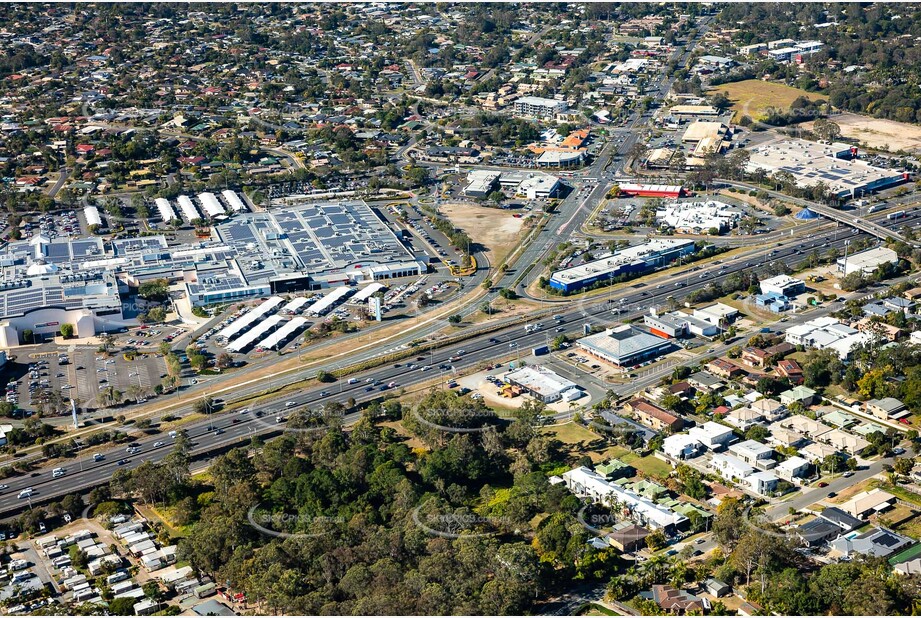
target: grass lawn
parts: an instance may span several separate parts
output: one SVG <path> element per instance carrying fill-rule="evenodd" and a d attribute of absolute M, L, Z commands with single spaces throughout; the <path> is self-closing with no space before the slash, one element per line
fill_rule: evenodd
<path fill-rule="evenodd" d="M 597 463 L 619 455 L 610 453 L 628 452 L 624 449 L 618 451 L 619 447 L 609 448 L 605 440 L 596 434 L 572 421 L 561 425 L 541 428 L 541 432 L 559 440 L 568 447 L 570 455 L 587 455 Z"/>
<path fill-rule="evenodd" d="M 921 495 L 908 490 L 903 487 L 890 484 L 879 480 L 874 480 L 874 486 L 877 487 L 894 495 L 898 498 L 904 501 L 915 505 L 921 508 Z"/>
<path fill-rule="evenodd" d="M 653 477 L 657 479 L 666 479 L 672 471 L 672 467 L 666 462 L 652 455 L 640 457 L 633 453 L 620 458 L 625 462 L 632 466 L 647 476 Z"/>
<path fill-rule="evenodd" d="M 725 92 L 733 104 L 732 109 L 734 113 L 732 121 L 737 124 L 745 114 L 755 120 L 763 120 L 767 115 L 768 108 L 779 108 L 788 110 L 793 102 L 800 96 L 804 96 L 812 100 L 826 100 L 827 96 L 802 90 L 781 84 L 766 82 L 755 79 L 719 85 L 712 88 L 711 92 Z"/>
<path fill-rule="evenodd" d="M 914 518 L 896 527 L 896 531 L 916 539 L 921 537 L 921 517 L 915 516 Z"/>

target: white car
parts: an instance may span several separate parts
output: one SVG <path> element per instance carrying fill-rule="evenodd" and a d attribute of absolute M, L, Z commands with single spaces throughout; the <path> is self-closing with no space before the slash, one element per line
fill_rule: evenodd
<path fill-rule="evenodd" d="M 164 445 L 165 443 L 161 441 L 158 441 L 153 444 L 153 448 L 158 448 Z"/>
<path fill-rule="evenodd" d="M 33 493 L 33 488 L 29 487 L 20 491 L 18 495 L 18 499 L 21 499 L 30 497 Z"/>

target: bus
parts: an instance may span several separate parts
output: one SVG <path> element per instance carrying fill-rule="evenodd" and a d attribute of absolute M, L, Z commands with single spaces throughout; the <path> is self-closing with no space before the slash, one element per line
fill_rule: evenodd
<path fill-rule="evenodd" d="M 895 220 L 900 219 L 906 216 L 906 211 L 902 210 L 903 211 L 899 211 L 888 214 L 887 217 L 888 220 Z"/>

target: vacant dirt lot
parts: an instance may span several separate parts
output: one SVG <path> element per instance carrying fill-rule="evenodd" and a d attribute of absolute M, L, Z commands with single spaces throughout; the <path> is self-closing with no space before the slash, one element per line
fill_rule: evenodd
<path fill-rule="evenodd" d="M 523 224 L 523 219 L 515 218 L 511 212 L 504 210 L 474 206 L 466 204 L 445 204 L 440 207 L 440 212 L 448 218 L 453 224 L 467 233 L 472 240 L 486 247 L 491 265 L 498 265 L 517 243 Z"/>
<path fill-rule="evenodd" d="M 798 97 L 804 96 L 812 100 L 826 100 L 827 96 L 780 84 L 751 79 L 743 81 L 719 85 L 712 88 L 711 92 L 725 92 L 733 104 L 732 108 L 734 112 L 732 122 L 737 123 L 745 114 L 755 120 L 762 120 L 767 115 L 766 111 L 770 108 L 780 108 L 787 110 Z"/>
<path fill-rule="evenodd" d="M 850 113 L 841 113 L 829 119 L 839 125 L 843 136 L 856 139 L 869 148 L 892 151 L 902 150 L 908 152 L 916 153 L 921 152 L 921 126 L 882 119 L 877 119 Z M 811 123 L 804 123 L 804 128 L 811 128 Z"/>

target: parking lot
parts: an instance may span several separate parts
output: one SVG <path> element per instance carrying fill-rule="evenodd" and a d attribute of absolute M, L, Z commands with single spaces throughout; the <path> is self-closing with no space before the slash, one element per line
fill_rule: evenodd
<path fill-rule="evenodd" d="M 110 387 L 122 393 L 125 399 L 142 401 L 153 395 L 165 372 L 165 362 L 155 348 L 135 355 L 131 361 L 122 353 L 106 357 L 91 346 L 53 347 L 46 350 L 20 355 L 6 366 L 0 379 L 5 386 L 7 401 L 15 404 L 25 411 L 25 416 L 40 410 L 49 416 L 69 414 L 71 398 L 83 412 L 106 407 L 111 402 L 99 396 L 101 392 Z"/>
<path fill-rule="evenodd" d="M 42 215 L 34 218 L 30 221 L 25 221 L 20 224 L 21 239 L 25 240 L 40 235 L 50 239 L 77 237 L 85 234 L 86 226 L 81 224 L 81 218 L 74 209 L 53 215 Z M 7 218 L 3 216 L 0 220 L 0 229 L 6 228 Z M 6 241 L 10 240 L 9 232 L 3 235 L 2 240 Z"/>

